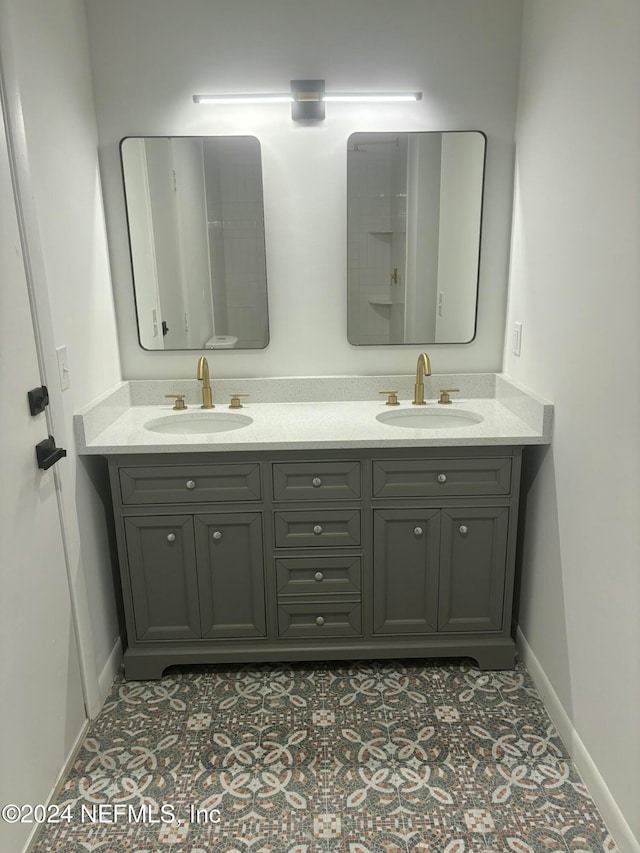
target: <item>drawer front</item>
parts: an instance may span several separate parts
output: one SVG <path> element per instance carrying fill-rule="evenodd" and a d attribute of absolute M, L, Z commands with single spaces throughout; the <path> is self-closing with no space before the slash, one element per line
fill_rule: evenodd
<path fill-rule="evenodd" d="M 361 495 L 360 463 L 352 461 L 330 462 L 274 463 L 273 468 L 273 488 L 274 500 L 281 501 L 358 500 Z"/>
<path fill-rule="evenodd" d="M 360 594 L 361 586 L 361 565 L 359 557 L 341 557 L 281 558 L 276 560 L 277 591 L 279 596 L 294 595 L 303 595 L 307 597 L 337 593 Z"/>
<path fill-rule="evenodd" d="M 361 545 L 360 510 L 335 510 L 319 509 L 306 511 L 283 511 L 274 513 L 275 525 L 275 543 L 277 548 L 340 547 Z"/>
<path fill-rule="evenodd" d="M 507 457 L 496 458 L 444 459 L 389 460 L 373 462 L 373 498 L 399 498 L 457 496 L 487 496 L 509 495 L 511 487 L 511 459 Z"/>
<path fill-rule="evenodd" d="M 122 503 L 126 505 L 183 503 L 197 503 L 215 501 L 258 501 L 261 497 L 260 469 L 258 464 L 222 464 L 202 465 L 190 466 L 122 467 L 119 472 Z"/>
<path fill-rule="evenodd" d="M 279 637 L 284 638 L 312 638 L 317 639 L 331 637 L 342 637 L 360 635 L 362 631 L 361 626 L 361 603 L 356 601 L 345 602 L 280 604 L 278 608 L 278 617 Z"/>

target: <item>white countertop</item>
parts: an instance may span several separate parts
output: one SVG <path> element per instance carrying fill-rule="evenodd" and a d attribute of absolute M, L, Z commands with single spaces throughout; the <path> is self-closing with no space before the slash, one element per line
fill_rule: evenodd
<path fill-rule="evenodd" d="M 550 440 L 551 406 L 539 400 L 542 410 L 537 427 L 517 416 L 506 395 L 507 405 L 492 397 L 456 399 L 452 406 L 441 406 L 431 399 L 425 407 L 443 413 L 450 411 L 469 411 L 482 416 L 481 423 L 445 429 L 419 429 L 386 425 L 375 419 L 382 412 L 416 409 L 406 400 L 398 407 L 387 407 L 382 400 L 323 402 L 282 402 L 248 403 L 233 412 L 251 417 L 252 423 L 239 429 L 211 434 L 162 434 L 145 429 L 146 422 L 168 415 L 179 417 L 196 413 L 206 415 L 197 405 L 190 404 L 185 412 L 174 411 L 171 405 L 134 405 L 111 409 L 112 417 L 105 418 L 105 426 L 87 428 L 83 419 L 92 412 L 90 406 L 76 416 L 77 451 L 84 455 L 329 449 L 515 445 L 549 444 Z M 233 414 L 224 402 L 211 411 L 217 414 Z"/>

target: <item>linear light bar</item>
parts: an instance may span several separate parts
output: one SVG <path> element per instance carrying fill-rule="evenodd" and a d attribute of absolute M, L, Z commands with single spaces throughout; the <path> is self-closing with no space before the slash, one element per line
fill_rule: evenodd
<path fill-rule="evenodd" d="M 339 102 L 408 102 L 422 100 L 422 92 L 405 92 L 403 93 L 329 93 L 324 96 L 324 101 Z"/>
<path fill-rule="evenodd" d="M 290 94 L 221 94 L 219 95 L 193 95 L 193 102 L 201 104 L 219 104 L 217 105 L 232 104 L 265 103 L 291 103 L 294 97 Z"/>
<path fill-rule="evenodd" d="M 410 102 L 422 100 L 422 92 L 349 92 L 325 93 L 325 80 L 292 80 L 290 93 L 263 94 L 259 93 L 247 94 L 193 95 L 193 102 L 200 104 L 225 105 L 230 104 L 285 103 L 292 104 L 292 119 L 297 120 L 308 120 L 317 121 L 325 118 L 324 102 L 376 103 Z"/>

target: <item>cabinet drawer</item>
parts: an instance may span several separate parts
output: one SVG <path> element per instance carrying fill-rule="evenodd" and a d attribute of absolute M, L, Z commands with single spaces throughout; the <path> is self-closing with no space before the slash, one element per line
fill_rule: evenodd
<path fill-rule="evenodd" d="M 308 597 L 336 593 L 359 594 L 361 587 L 361 572 L 360 557 L 341 557 L 281 558 L 276 560 L 277 591 L 279 596 L 286 595 L 304 595 Z"/>
<path fill-rule="evenodd" d="M 361 605 L 359 601 L 347 601 L 345 602 L 280 604 L 278 608 L 278 616 L 279 636 L 283 638 L 318 638 L 352 636 L 361 634 Z"/>
<path fill-rule="evenodd" d="M 301 501 L 350 500 L 359 499 L 361 495 L 360 463 L 352 461 L 330 462 L 274 463 L 273 468 L 273 487 L 274 501 Z"/>
<path fill-rule="evenodd" d="M 275 545 L 280 548 L 292 548 L 358 546 L 361 540 L 359 510 L 335 510 L 320 509 L 305 511 L 283 511 L 275 513 Z"/>
<path fill-rule="evenodd" d="M 210 465 L 137 467 L 121 468 L 119 472 L 121 498 L 124 505 L 149 504 L 196 503 L 214 501 L 258 501 L 261 497 L 260 469 L 258 464 L 214 464 Z"/>
<path fill-rule="evenodd" d="M 510 493 L 511 485 L 511 459 L 507 457 L 494 458 L 390 460 L 373 462 L 373 497 L 378 498 L 405 498 L 420 497 L 506 495 Z"/>

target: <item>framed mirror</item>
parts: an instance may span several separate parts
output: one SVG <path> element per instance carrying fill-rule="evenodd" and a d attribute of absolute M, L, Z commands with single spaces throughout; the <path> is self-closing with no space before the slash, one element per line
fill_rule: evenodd
<path fill-rule="evenodd" d="M 126 137 L 120 143 L 139 340 L 141 347 L 147 350 L 253 349 L 266 347 L 269 339 L 261 153 L 258 139 L 248 136 L 213 137 Z"/>
<path fill-rule="evenodd" d="M 349 136 L 347 158 L 348 202 L 348 341 L 355 345 L 467 343 L 475 337 L 486 142 L 484 134 L 478 131 L 379 133 L 365 131 Z"/>

